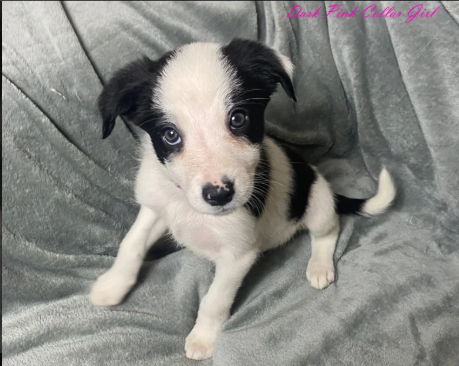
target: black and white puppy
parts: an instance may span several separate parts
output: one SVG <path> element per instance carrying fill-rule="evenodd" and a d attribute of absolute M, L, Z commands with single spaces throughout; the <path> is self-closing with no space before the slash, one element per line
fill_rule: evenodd
<path fill-rule="evenodd" d="M 335 280 L 333 256 L 339 232 L 339 213 L 354 213 L 372 215 L 382 214 L 395 198 L 395 188 L 389 173 L 383 168 L 379 178 L 379 188 L 376 196 L 367 200 L 347 198 L 333 193 L 328 183 L 318 171 L 265 135 L 264 111 L 279 83 L 288 95 L 295 100 L 292 82 L 293 65 L 287 57 L 259 42 L 237 39 L 228 44 L 194 43 L 181 47 L 156 61 L 144 58 L 127 66 L 115 74 L 104 89 L 98 101 L 103 119 L 103 138 L 109 137 L 118 116 L 124 116 L 145 131 L 141 141 L 142 153 L 141 163 L 136 182 L 136 198 L 141 207 L 137 219 L 122 242 L 116 259 L 111 269 L 99 278 L 92 289 L 90 299 L 94 305 L 110 306 L 119 304 L 134 285 L 145 254 L 161 235 L 168 230 L 177 242 L 216 264 L 215 278 L 200 306 L 195 326 L 186 340 L 185 349 L 187 358 L 200 360 L 211 357 L 216 337 L 223 323 L 228 319 L 233 301 L 243 279 L 260 253 L 284 244 L 300 230 L 309 229 L 312 237 L 312 253 L 305 275 L 314 288 L 322 289 Z"/>

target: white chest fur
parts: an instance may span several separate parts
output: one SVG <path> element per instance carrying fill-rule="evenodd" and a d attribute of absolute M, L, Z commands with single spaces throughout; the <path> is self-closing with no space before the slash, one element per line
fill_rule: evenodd
<path fill-rule="evenodd" d="M 227 252 L 236 253 L 245 251 L 248 245 L 253 246 L 255 240 L 253 226 L 249 223 L 253 221 L 243 209 L 232 213 L 226 216 L 219 216 L 203 215 L 196 212 L 185 202 L 181 201 L 176 201 L 169 204 L 164 210 L 164 218 L 172 235 L 178 243 L 187 247 L 199 255 L 214 261 L 223 253 Z"/>

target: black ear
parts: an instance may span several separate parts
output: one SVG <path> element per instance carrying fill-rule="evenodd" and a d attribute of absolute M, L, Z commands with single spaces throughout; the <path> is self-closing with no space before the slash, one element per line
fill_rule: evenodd
<path fill-rule="evenodd" d="M 275 92 L 279 83 L 281 84 L 286 93 L 293 101 L 297 102 L 291 77 L 293 73 L 293 65 L 289 59 L 275 50 L 259 42 L 245 39 L 235 39 L 230 43 L 222 48 L 222 52 L 231 64 L 235 66 L 238 72 L 239 76 L 243 81 L 250 80 L 250 84 L 254 84 L 265 89 L 271 94 Z"/>
<path fill-rule="evenodd" d="M 145 57 L 129 64 L 115 73 L 104 88 L 98 99 L 98 106 L 102 116 L 103 122 L 103 129 L 102 138 L 104 139 L 110 135 L 115 125 L 116 118 L 119 116 L 125 116 L 130 119 L 137 110 L 141 94 L 148 90 L 148 86 L 155 77 L 156 68 L 155 62 Z"/>

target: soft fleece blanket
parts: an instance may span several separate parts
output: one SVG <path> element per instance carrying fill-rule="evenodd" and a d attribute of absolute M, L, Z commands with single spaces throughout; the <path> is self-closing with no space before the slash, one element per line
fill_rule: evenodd
<path fill-rule="evenodd" d="M 338 193 L 362 199 L 376 193 L 376 179 L 383 163 L 394 176 L 400 192 L 396 205 L 387 215 L 372 219 L 344 216 L 336 256 L 338 277 L 336 283 L 320 293 L 309 286 L 304 275 L 310 252 L 310 237 L 303 233 L 282 248 L 265 254 L 247 277 L 237 297 L 230 318 L 218 338 L 212 360 L 202 361 L 200 365 L 459 365 L 459 3 L 449 2 L 423 2 L 429 16 L 417 14 L 410 22 L 407 14 L 418 2 L 343 2 L 327 17 L 334 2 L 301 3 L 289 2 L 2 2 L 2 118 L 3 364 L 8 366 L 117 365 L 198 365 L 185 358 L 184 342 L 195 321 L 198 305 L 212 280 L 212 265 L 186 250 L 177 250 L 169 243 L 159 244 L 147 258 L 138 285 L 122 305 L 109 309 L 92 307 L 87 295 L 95 279 L 112 265 L 120 241 L 135 219 L 138 208 L 133 200 L 132 184 L 136 169 L 136 134 L 127 123 L 118 123 L 110 139 L 101 141 L 101 124 L 95 101 L 103 85 L 116 69 L 144 54 L 154 58 L 182 44 L 194 41 L 229 42 L 234 36 L 261 40 L 291 57 L 296 67 L 294 83 L 299 101 L 294 105 L 281 91 L 275 96 L 267 114 L 269 132 L 292 146 L 322 170 Z"/>

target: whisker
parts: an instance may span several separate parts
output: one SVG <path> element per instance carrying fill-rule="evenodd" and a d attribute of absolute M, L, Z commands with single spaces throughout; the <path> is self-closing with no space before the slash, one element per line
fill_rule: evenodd
<path fill-rule="evenodd" d="M 260 89 L 252 89 L 248 90 L 241 90 L 236 92 L 236 95 L 239 96 L 247 94 L 253 92 L 258 91 L 262 91 L 266 92 L 266 90 Z"/>
<path fill-rule="evenodd" d="M 138 125 L 137 126 L 137 127 L 141 127 L 149 123 L 155 122 L 157 121 L 161 121 L 161 118 L 155 118 L 153 119 L 147 120 Z"/>

